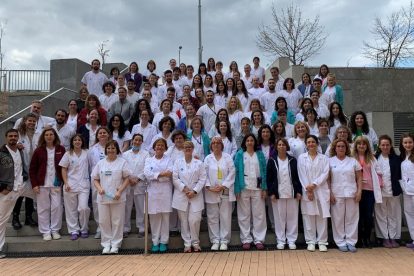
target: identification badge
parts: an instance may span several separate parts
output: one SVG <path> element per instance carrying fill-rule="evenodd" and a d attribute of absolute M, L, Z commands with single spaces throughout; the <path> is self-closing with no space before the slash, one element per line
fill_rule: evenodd
<path fill-rule="evenodd" d="M 229 190 L 230 189 L 226 188 L 222 191 L 222 195 L 224 195 L 228 196 L 229 194 Z"/>
<path fill-rule="evenodd" d="M 218 170 L 217 174 L 217 178 L 220 179 L 222 179 L 222 171 L 220 170 Z"/>
<path fill-rule="evenodd" d="M 112 171 L 105 171 L 105 176 L 111 176 L 112 175 Z"/>

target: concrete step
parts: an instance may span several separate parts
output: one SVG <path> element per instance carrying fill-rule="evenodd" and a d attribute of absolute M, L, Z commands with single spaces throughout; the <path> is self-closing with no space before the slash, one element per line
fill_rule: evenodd
<path fill-rule="evenodd" d="M 82 251 L 103 250 L 99 239 L 95 239 L 92 235 L 86 239 L 79 238 L 77 241 L 71 241 L 69 235 L 63 235 L 61 240 L 43 241 L 41 236 L 15 237 L 7 237 L 3 250 L 5 252 L 35 252 L 68 251 Z M 144 238 L 138 238 L 138 234 L 131 234 L 123 240 L 121 249 L 144 249 Z M 170 249 L 175 249 L 184 248 L 183 239 L 179 236 L 177 237 L 170 237 L 168 247 Z M 208 232 L 200 232 L 200 245 L 203 247 L 211 247 Z M 229 245 L 233 246 L 237 246 L 241 245 L 240 239 L 238 231 L 233 231 Z M 275 234 L 269 231 L 266 237 L 265 244 L 276 244 L 276 239 Z M 148 244 L 150 250 L 152 246 L 151 235 L 149 235 Z M 303 243 L 305 240 L 298 240 L 298 243 Z"/>
<path fill-rule="evenodd" d="M 3 249 L 4 252 L 12 252 L 16 253 L 27 252 L 57 252 L 80 251 L 88 251 L 103 250 L 99 239 L 94 239 L 93 235 L 86 239 L 79 238 L 77 241 L 71 241 L 69 235 L 63 235 L 61 240 L 43 241 L 42 236 L 11 237 L 7 237 Z M 133 233 L 123 240 L 121 249 L 144 249 L 144 238 L 138 238 L 138 235 Z M 170 249 L 180 249 L 184 247 L 182 237 L 178 236 L 176 237 L 170 237 L 168 247 Z M 211 247 L 208 232 L 200 232 L 200 243 L 201 247 Z M 232 231 L 231 239 L 229 245 L 232 246 L 241 246 L 239 231 Z M 276 237 L 274 233 L 268 230 L 265 241 L 265 245 L 276 245 Z M 404 227 L 402 233 L 402 241 L 410 241 L 408 229 Z M 305 241 L 303 233 L 299 233 L 297 241 L 297 244 L 305 244 Z M 148 248 L 151 249 L 152 245 L 151 234 L 149 234 L 148 243 Z M 329 243 L 333 242 L 331 230 L 329 232 Z M 372 238 L 372 242 L 376 242 L 373 234 Z"/>

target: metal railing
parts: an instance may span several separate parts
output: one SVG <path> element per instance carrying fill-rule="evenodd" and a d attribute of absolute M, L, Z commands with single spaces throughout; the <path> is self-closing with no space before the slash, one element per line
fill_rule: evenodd
<path fill-rule="evenodd" d="M 50 70 L 0 70 L 0 91 L 5 91 L 9 92 L 23 90 L 48 91 L 50 90 Z"/>

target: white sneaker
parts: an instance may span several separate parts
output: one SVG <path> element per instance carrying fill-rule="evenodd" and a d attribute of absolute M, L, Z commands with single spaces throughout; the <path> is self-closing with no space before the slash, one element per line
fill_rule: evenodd
<path fill-rule="evenodd" d="M 106 255 L 111 253 L 109 252 L 111 251 L 109 247 L 105 247 L 102 252 L 102 254 Z"/>
<path fill-rule="evenodd" d="M 308 244 L 307 246 L 307 250 L 313 252 L 315 251 L 315 244 Z"/>
<path fill-rule="evenodd" d="M 277 243 L 277 249 L 279 250 L 283 250 L 285 248 L 285 244 L 283 244 L 279 243 L 278 245 Z"/>
<path fill-rule="evenodd" d="M 215 243 L 211 246 L 211 250 L 214 251 L 220 250 L 219 249 L 219 245 L 220 247 L 219 243 Z"/>
<path fill-rule="evenodd" d="M 55 240 L 61 239 L 61 235 L 57 232 L 52 232 L 52 238 Z"/>
<path fill-rule="evenodd" d="M 112 247 L 110 251 L 110 254 L 118 254 L 119 249 L 116 247 Z"/>
<path fill-rule="evenodd" d="M 101 239 L 101 232 L 97 232 L 95 235 L 95 239 Z"/>
<path fill-rule="evenodd" d="M 221 243 L 220 247 L 220 251 L 227 251 L 228 249 L 228 247 L 226 243 Z"/>
<path fill-rule="evenodd" d="M 292 250 L 296 250 L 296 245 L 294 243 L 290 243 L 292 244 L 289 244 L 289 249 Z"/>
<path fill-rule="evenodd" d="M 43 234 L 43 240 L 46 241 L 51 241 L 52 239 L 52 237 L 50 233 L 45 233 L 47 234 Z"/>
<path fill-rule="evenodd" d="M 319 251 L 322 252 L 327 252 L 328 250 L 326 245 L 320 244 L 319 245 Z"/>

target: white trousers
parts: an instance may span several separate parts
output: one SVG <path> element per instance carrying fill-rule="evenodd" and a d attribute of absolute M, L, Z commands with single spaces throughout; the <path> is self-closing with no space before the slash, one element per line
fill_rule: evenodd
<path fill-rule="evenodd" d="M 191 212 L 191 203 L 188 203 L 186 211 L 178 210 L 177 208 L 178 215 L 180 219 L 181 225 L 181 235 L 184 241 L 184 247 L 197 246 L 200 244 L 199 238 L 201 218 L 202 214 L 202 210 L 195 212 Z"/>
<path fill-rule="evenodd" d="M 267 196 L 266 200 L 266 204 L 268 208 L 268 217 L 271 224 L 271 228 L 274 229 L 275 227 L 274 215 L 273 211 L 272 202 L 269 196 L 268 198 Z"/>
<path fill-rule="evenodd" d="M 40 233 L 45 234 L 53 232 L 59 232 L 62 226 L 62 215 L 63 217 L 62 202 L 61 187 L 39 187 L 40 192 L 37 196 L 37 201 L 38 221 L 39 229 Z"/>
<path fill-rule="evenodd" d="M 99 221 L 99 215 L 97 198 L 99 193 L 98 194 L 98 190 L 94 188 L 92 188 L 92 198 L 93 216 L 95 221 L 97 225 L 97 233 L 100 232 L 101 232 Z"/>
<path fill-rule="evenodd" d="M 144 232 L 145 230 L 144 218 L 145 212 L 144 214 L 145 200 L 145 194 L 140 194 L 134 195 L 133 193 L 133 189 L 129 192 L 131 193 L 126 195 L 125 215 L 123 231 L 128 233 L 131 232 L 131 216 L 133 204 L 135 204 L 136 216 L 136 227 L 138 228 L 139 232 Z"/>
<path fill-rule="evenodd" d="M 9 219 L 12 213 L 14 207 L 17 200 L 20 196 L 24 197 L 28 197 L 36 199 L 36 193 L 30 188 L 24 187 L 17 192 L 12 191 L 7 195 L 0 194 L 0 250 L 1 252 L 5 242 L 6 228 Z"/>
<path fill-rule="evenodd" d="M 164 212 L 166 213 L 151 214 L 149 215 L 150 219 L 151 233 L 153 244 L 155 246 L 160 244 L 160 243 L 164 244 L 168 244 L 169 238 L 169 221 L 170 213 Z"/>
<path fill-rule="evenodd" d="M 359 210 L 359 203 L 355 202 L 354 198 L 340 198 L 336 197 L 336 203 L 331 205 L 331 214 L 333 237 L 335 242 L 337 246 L 345 246 L 348 244 L 355 246 L 358 239 L 358 232 Z"/>
<path fill-rule="evenodd" d="M 410 195 L 405 195 L 404 193 L 403 197 L 404 201 L 404 212 L 409 230 L 410 236 L 413 241 L 414 239 L 414 196 Z"/>
<path fill-rule="evenodd" d="M 90 209 L 88 206 L 89 192 L 64 192 L 64 200 L 66 220 L 69 234 L 88 233 L 89 228 L 88 225 L 90 213 Z"/>
<path fill-rule="evenodd" d="M 120 248 L 123 238 L 124 213 L 125 209 L 125 202 L 120 202 L 118 203 L 106 204 L 102 204 L 98 203 L 98 208 L 101 215 L 99 223 L 100 223 L 101 233 L 101 245 L 104 247 Z"/>
<path fill-rule="evenodd" d="M 310 215 L 302 214 L 304 227 L 304 231 L 305 239 L 307 244 L 314 244 L 318 243 L 320 245 L 328 245 L 328 231 L 327 218 L 323 218 L 323 216 L 320 211 L 320 215 Z M 318 208 L 322 211 L 319 199 L 317 200 Z"/>
<path fill-rule="evenodd" d="M 277 199 L 276 202 L 272 202 L 273 211 L 275 224 L 275 230 L 277 242 L 279 244 L 286 244 L 286 240 L 289 244 L 293 244 L 296 242 L 298 234 L 298 220 L 299 202 L 294 198 L 287 198 L 283 199 Z"/>
<path fill-rule="evenodd" d="M 242 190 L 241 195 L 241 199 L 237 199 L 237 204 L 238 220 L 240 231 L 240 237 L 242 243 L 251 243 L 253 240 L 255 244 L 260 243 L 264 243 L 267 229 L 265 207 L 265 200 L 261 198 L 262 190 Z M 251 213 L 253 217 L 253 233 L 254 241 L 250 232 L 251 230 L 250 219 L 251 221 Z"/>
<path fill-rule="evenodd" d="M 400 239 L 401 235 L 402 214 L 401 205 L 401 199 L 399 195 L 395 197 L 382 197 L 382 203 L 375 203 L 375 230 L 377 238 L 388 239 Z"/>
<path fill-rule="evenodd" d="M 230 242 L 231 234 L 232 207 L 232 202 L 229 201 L 228 198 L 221 198 L 221 203 L 207 203 L 207 219 L 210 241 L 212 244 L 217 243 L 223 243 L 227 244 Z"/>

